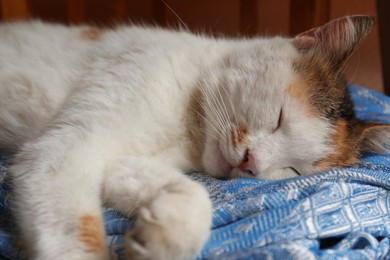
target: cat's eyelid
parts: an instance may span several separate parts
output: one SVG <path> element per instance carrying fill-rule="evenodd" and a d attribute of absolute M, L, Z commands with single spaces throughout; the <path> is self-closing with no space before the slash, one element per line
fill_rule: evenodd
<path fill-rule="evenodd" d="M 279 113 L 278 122 L 277 120 L 277 125 L 272 131 L 272 133 L 274 133 L 280 128 L 282 124 L 283 114 L 283 108 L 281 108 Z"/>

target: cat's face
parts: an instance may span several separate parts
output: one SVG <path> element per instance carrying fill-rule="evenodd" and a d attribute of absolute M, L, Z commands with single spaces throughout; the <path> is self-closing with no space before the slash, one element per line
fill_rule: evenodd
<path fill-rule="evenodd" d="M 279 38 L 256 40 L 240 45 L 222 61 L 220 65 L 206 75 L 202 83 L 202 100 L 205 119 L 206 141 L 202 159 L 205 170 L 213 176 L 225 178 L 240 177 L 251 177 L 265 179 L 277 179 L 307 174 L 333 167 L 352 165 L 358 161 L 361 150 L 363 126 L 353 115 L 353 107 L 346 90 L 342 75 L 342 69 L 347 59 L 361 39 L 367 34 L 373 24 L 370 17 L 339 20 L 322 27 L 317 31 L 312 30 L 293 39 Z M 356 34 L 358 26 L 368 28 L 351 42 L 342 42 L 347 46 L 337 47 L 321 39 L 323 31 L 327 33 L 326 37 Z M 327 48 L 340 48 L 334 53 L 328 52 Z M 334 31 L 337 35 L 330 35 Z"/>
<path fill-rule="evenodd" d="M 313 116 L 312 111 L 295 96 L 300 83 L 300 78 L 294 70 L 293 61 L 297 59 L 299 54 L 288 40 L 277 38 L 262 41 L 253 46 L 244 47 L 228 56 L 216 70 L 211 72 L 205 83 L 204 99 L 207 131 L 208 132 L 203 161 L 207 171 L 218 177 L 256 177 L 264 179 L 292 177 L 298 173 L 306 173 L 313 171 L 313 164 L 332 150 L 325 142 L 330 130 L 326 120 Z"/>

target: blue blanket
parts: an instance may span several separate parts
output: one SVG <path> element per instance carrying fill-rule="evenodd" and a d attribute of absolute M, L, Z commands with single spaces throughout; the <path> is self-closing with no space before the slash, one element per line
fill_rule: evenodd
<path fill-rule="evenodd" d="M 317 174 L 278 181 L 269 181 L 242 179 L 226 180 L 217 180 L 200 173 L 190 173 L 191 178 L 204 184 L 209 190 L 214 209 L 211 236 L 199 255 L 198 259 L 307 259 L 390 259 L 390 155 L 380 155 L 368 153 L 364 155 L 363 162 L 354 168 L 335 169 Z M 10 188 L 3 176 L 6 176 L 5 157 L 0 163 L 0 258 L 17 259 L 25 258 L 20 242 L 16 235 L 12 216 L 7 204 Z M 349 89 L 355 102 L 357 116 L 361 119 L 390 123 L 390 98 L 370 90 L 350 85 Z M 104 209 L 105 226 L 108 244 L 113 255 L 122 255 L 121 241 L 123 232 L 132 227 L 133 221 L 126 218 L 113 209 Z"/>

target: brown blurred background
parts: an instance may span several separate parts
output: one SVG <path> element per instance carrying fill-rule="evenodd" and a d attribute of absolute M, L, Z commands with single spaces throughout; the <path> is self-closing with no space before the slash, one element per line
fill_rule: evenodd
<path fill-rule="evenodd" d="M 174 28 L 187 26 L 193 31 L 199 31 L 217 35 L 237 36 L 276 35 L 294 35 L 338 17 L 354 14 L 368 14 L 380 19 L 367 39 L 352 59 L 346 72 L 347 77 L 350 82 L 371 88 L 390 95 L 390 73 L 382 73 L 382 64 L 387 65 L 385 57 L 390 55 L 390 51 L 384 50 L 381 57 L 380 45 L 382 39 L 382 45 L 388 43 L 386 29 L 390 29 L 390 25 L 386 18 L 386 10 L 390 11 L 390 1 L 386 0 L 193 0 L 52 0 L 0 0 L 0 19 L 4 21 L 22 20 L 34 18 L 38 18 L 47 21 L 74 24 L 87 23 L 102 26 L 111 26 L 115 24 L 132 21 L 138 23 L 157 25 Z M 389 67 L 384 66 L 383 71 L 387 71 Z M 388 78 L 382 76 L 389 74 Z M 377 27 L 381 28 L 380 34 Z"/>

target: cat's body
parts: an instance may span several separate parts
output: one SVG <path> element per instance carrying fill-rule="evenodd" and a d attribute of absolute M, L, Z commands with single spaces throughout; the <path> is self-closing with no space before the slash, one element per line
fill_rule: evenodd
<path fill-rule="evenodd" d="M 201 69 L 215 62 L 209 53 L 208 42 L 203 39 L 184 33 L 179 34 L 155 29 L 125 28 L 100 36 L 101 40 L 84 38 L 84 32 L 92 30 L 86 27 L 69 29 L 65 27 L 39 23 L 10 25 L 0 29 L 2 35 L 7 35 L 4 30 L 12 30 L 4 40 L 0 41 L 1 49 L 11 48 L 16 51 L 6 64 L 12 69 L 8 72 L 2 70 L 1 78 L 2 86 L 10 85 L 1 89 L 2 133 L 2 147 L 16 149 L 28 140 L 34 139 L 43 132 L 48 133 L 39 140 L 47 144 L 32 145 L 31 149 L 40 149 L 31 153 L 38 164 L 40 156 L 65 168 L 56 170 L 78 175 L 88 173 L 89 177 L 84 182 L 74 177 L 69 177 L 73 184 L 68 192 L 86 191 L 90 185 L 96 195 L 89 196 L 94 203 L 80 201 L 84 195 L 74 195 L 74 205 L 68 195 L 64 195 L 64 201 L 50 200 L 45 195 L 32 199 L 28 193 L 21 191 L 32 208 L 22 207 L 25 211 L 40 211 L 36 215 L 48 222 L 54 221 L 52 229 L 59 231 L 65 223 L 58 225 L 58 217 L 70 212 L 79 214 L 75 220 L 89 215 L 97 220 L 95 229 L 101 228 L 99 209 L 101 204 L 96 199 L 104 182 L 113 185 L 105 188 L 104 192 L 116 193 L 124 183 L 121 176 L 103 182 L 104 174 L 109 174 L 109 167 L 118 168 L 121 160 L 128 161 L 134 155 L 135 169 L 145 173 L 144 181 L 138 177 L 139 187 L 122 187 L 133 196 L 154 196 L 170 183 L 169 176 L 177 171 L 201 170 L 199 160 L 191 160 L 190 149 L 197 145 L 187 137 L 189 124 L 194 124 L 187 114 L 194 113 L 189 106 Z M 47 239 L 41 242 L 43 247 L 52 248 L 48 256 L 38 251 L 38 259 L 54 259 L 63 255 L 65 259 L 74 259 L 78 255 L 85 260 L 82 253 L 71 254 L 77 247 L 78 230 L 74 230 L 75 234 L 71 234 L 56 246 L 49 246 L 50 241 L 56 240 L 55 235 L 48 233 Z M 38 189 L 57 194 L 64 190 L 51 183 L 41 183 L 46 173 L 37 172 L 27 181 Z M 210 218 L 210 208 L 206 192 L 202 190 L 205 203 L 205 220 L 201 242 L 206 239 Z M 21 37 L 24 44 L 38 38 L 40 49 L 31 50 L 28 44 L 15 45 Z M 121 211 L 131 213 L 134 207 L 148 202 L 146 198 L 140 203 L 126 201 L 127 207 Z M 120 198 L 111 199 L 108 194 L 105 199 L 109 205 L 118 203 Z M 33 240 L 42 236 L 32 231 L 27 238 Z M 192 60 L 187 57 L 194 52 L 203 53 L 204 57 L 196 56 Z M 29 213 L 23 225 L 35 222 Z M 160 172 L 165 168 L 160 166 L 159 159 L 168 166 L 164 175 Z M 89 247 L 94 247 L 103 237 L 97 237 Z M 199 250 L 200 245 L 188 240 L 196 248 L 192 254 Z M 79 169 L 84 162 L 90 169 Z M 128 180 L 129 185 L 137 185 L 136 181 Z M 54 204 L 39 208 L 41 203 Z M 96 208 L 87 209 L 90 203 Z M 152 158 L 142 163 L 144 157 Z M 79 146 L 84 146 L 88 149 L 83 151 Z M 76 227 L 79 223 L 68 223 Z M 163 178 L 161 185 L 157 178 Z M 144 44 L 152 44 L 149 49 Z M 171 71 L 181 71 L 175 75 Z M 36 147 L 44 145 L 43 149 Z M 95 185 L 90 182 L 96 180 Z"/>
<path fill-rule="evenodd" d="M 204 188 L 182 174 L 192 170 L 204 171 L 214 176 L 228 178 L 241 176 L 274 179 L 306 174 L 336 166 L 353 165 L 366 147 L 377 149 L 384 135 L 380 131 L 384 126 L 367 126 L 354 118 L 341 72 L 348 57 L 373 25 L 369 17 L 354 17 L 331 23 L 326 28 L 340 26 L 339 34 L 354 36 L 344 40 L 345 47 L 336 46 L 340 53 L 327 53 L 329 59 L 316 54 L 328 51 L 329 40 L 321 38 L 322 29 L 313 35 L 313 30 L 295 39 L 278 38 L 243 40 L 212 39 L 188 33 L 128 26 L 109 31 L 86 27 L 68 27 L 38 23 L 0 25 L 0 148 L 16 153 L 11 170 L 14 186 L 14 202 L 18 223 L 31 255 L 38 259 L 95 259 L 107 257 L 100 211 L 102 204 L 116 208 L 125 214 L 138 216 L 135 229 L 126 235 L 125 245 L 128 258 L 177 259 L 194 257 L 207 238 L 211 220 L 211 204 Z M 376 138 L 369 139 L 371 131 Z"/>

